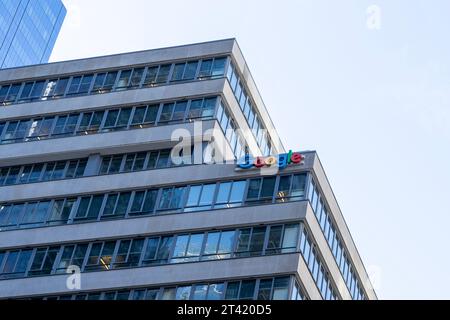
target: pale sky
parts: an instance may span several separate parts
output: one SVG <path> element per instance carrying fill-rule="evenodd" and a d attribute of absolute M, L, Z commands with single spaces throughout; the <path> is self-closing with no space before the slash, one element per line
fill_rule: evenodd
<path fill-rule="evenodd" d="M 376 275 L 377 294 L 381 299 L 450 298 L 450 260 L 448 247 L 450 235 L 450 45 L 448 33 L 450 29 L 450 2 L 445 0 L 340 0 L 280 0 L 177 1 L 119 0 L 65 0 L 68 13 L 51 58 L 55 61 L 148 49 L 235 37 L 242 50 L 270 114 L 286 148 L 294 150 L 317 150 L 356 244 L 367 268 Z M 369 5 L 378 5 L 380 19 L 367 25 Z"/>

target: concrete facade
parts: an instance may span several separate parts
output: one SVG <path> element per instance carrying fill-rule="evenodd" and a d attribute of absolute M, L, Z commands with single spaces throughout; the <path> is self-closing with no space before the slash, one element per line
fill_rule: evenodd
<path fill-rule="evenodd" d="M 281 154 L 285 151 L 237 43 L 233 38 L 211 42 L 11 69 L 0 70 L 0 87 L 13 83 L 67 77 L 90 73 L 97 77 L 100 72 L 172 62 L 171 77 L 175 64 L 199 59 L 197 74 L 204 60 L 219 57 L 228 57 L 222 75 L 216 78 L 177 82 L 151 87 L 51 99 L 46 99 L 0 106 L 0 138 L 5 139 L 10 127 L 19 120 L 43 117 L 59 119 L 63 115 L 159 103 L 165 106 L 170 101 L 183 101 L 206 97 L 217 97 L 215 115 L 200 122 L 186 118 L 183 122 L 159 124 L 141 128 L 130 127 L 125 130 L 82 134 L 31 141 L 0 144 L 0 168 L 24 167 L 44 162 L 46 169 L 51 162 L 87 158 L 84 174 L 75 178 L 55 179 L 30 183 L 0 183 L 0 298 L 42 298 L 145 287 L 162 287 L 204 282 L 289 276 L 291 280 L 286 288 L 286 298 L 293 298 L 294 284 L 306 299 L 377 299 L 376 295 L 317 155 L 314 151 L 302 152 L 303 161 L 269 175 L 258 169 L 236 169 L 232 135 L 223 130 L 223 119 L 218 116 L 221 106 L 226 109 L 236 128 L 241 130 L 248 152 L 255 157 L 264 154 L 226 74 L 231 63 L 239 74 L 243 86 L 251 99 L 272 144 L 272 154 Z M 174 235 L 174 244 L 184 235 L 205 233 L 201 251 L 205 253 L 209 234 L 219 230 L 237 230 L 230 258 L 173 264 L 170 260 L 150 267 L 142 265 L 143 253 L 138 267 L 119 269 L 108 267 L 104 270 L 86 271 L 82 268 L 81 287 L 73 290 L 65 286 L 68 275 L 52 273 L 32 274 L 37 255 L 45 248 L 60 248 L 54 259 L 61 261 L 65 247 L 87 243 L 92 256 L 93 243 L 130 239 L 146 239 Z M 179 142 L 172 137 L 177 128 L 189 134 L 194 152 L 211 155 L 205 143 L 214 149 L 215 155 L 222 154 L 227 163 L 183 165 L 100 174 L 105 158 L 125 154 L 120 168 L 125 168 L 129 153 L 150 153 L 173 147 Z M 76 220 L 84 198 L 106 194 L 99 211 L 105 212 L 110 194 L 131 194 L 124 217 L 104 221 L 102 215 L 86 221 Z M 56 203 L 68 203 L 66 199 L 76 199 L 63 222 L 53 226 L 48 220 L 36 221 L 26 215 L 38 215 L 37 211 L 22 210 L 18 219 L 33 220 L 33 225 L 13 221 L 13 209 L 44 203 L 56 208 Z M 261 254 L 240 257 L 236 252 L 243 241 L 242 229 L 266 227 Z M 287 242 L 287 226 L 297 225 L 299 231 L 294 251 L 283 248 L 269 255 L 273 228 L 280 225 Z M 342 249 L 335 249 L 325 233 L 315 201 L 310 196 L 312 185 L 317 186 L 323 206 L 327 208 L 330 222 L 336 232 L 336 241 Z M 156 190 L 154 213 L 131 216 L 132 208 L 142 190 Z M 289 176 L 305 178 L 300 197 L 289 199 L 281 189 L 281 178 Z M 240 202 L 232 203 L 230 194 L 226 206 L 218 205 L 224 183 L 232 181 L 233 185 L 246 186 L 240 192 Z M 15 253 L 32 252 L 24 273 L 6 271 Z M 180 206 L 170 211 L 158 211 L 170 188 L 181 190 Z M 200 207 L 203 197 L 194 211 L 189 208 L 195 190 L 206 192 L 207 187 L 214 190 L 206 207 Z M 251 185 L 261 178 L 260 200 L 250 202 Z M 304 233 L 308 234 L 317 262 L 306 252 Z M 265 181 L 272 185 L 270 200 L 261 200 Z M 341 264 L 345 256 L 353 273 Z M 118 243 L 110 259 L 118 259 Z M 86 255 L 83 266 L 90 261 Z M 13 169 L 5 169 L 10 176 Z M 171 192 L 170 202 L 176 198 Z M 175 256 L 173 247 L 169 257 Z M 24 175 L 25 169 L 20 169 L 20 175 Z M 131 117 L 138 112 L 134 108 Z M 352 273 L 355 281 L 349 280 Z M 293 182 L 289 190 L 294 190 Z"/>

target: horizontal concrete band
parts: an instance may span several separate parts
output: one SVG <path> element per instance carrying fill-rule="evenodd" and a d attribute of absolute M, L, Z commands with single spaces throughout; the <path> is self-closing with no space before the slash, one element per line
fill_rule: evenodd
<path fill-rule="evenodd" d="M 153 267 L 147 267 L 85 273 L 81 273 L 81 291 L 103 290 L 142 286 L 158 286 L 182 283 L 193 283 L 203 281 L 211 281 L 238 278 L 251 278 L 284 274 L 297 274 L 300 255 L 295 253 L 272 256 L 233 259 L 217 261 L 209 261 L 168 265 Z M 39 295 L 53 295 L 71 292 L 67 289 L 66 282 L 69 275 L 54 275 L 50 276 L 8 280 L 0 280 L 0 298 L 4 298 Z"/>
<path fill-rule="evenodd" d="M 183 60 L 205 56 L 212 56 L 231 53 L 235 44 L 235 39 L 226 39 L 221 40 L 185 45 L 134 52 L 117 54 L 97 57 L 50 63 L 17 68 L 0 70 L 0 82 L 6 81 L 27 79 L 37 77 L 43 77 L 61 75 L 67 75 L 75 73 L 79 73 L 87 70 L 92 71 L 129 66 L 155 63 L 164 61 Z"/>
<path fill-rule="evenodd" d="M 141 235 L 166 234 L 172 234 L 197 230 L 204 230 L 234 228 L 241 226 L 301 221 L 305 216 L 307 201 L 259 206 L 244 207 L 174 214 L 108 221 L 93 222 L 50 227 L 44 227 L 36 229 L 28 229 L 0 232 L 0 248 L 32 247 L 50 244 L 70 243 L 84 241 L 93 241 L 103 239 L 114 239 L 130 237 L 137 237 Z"/>

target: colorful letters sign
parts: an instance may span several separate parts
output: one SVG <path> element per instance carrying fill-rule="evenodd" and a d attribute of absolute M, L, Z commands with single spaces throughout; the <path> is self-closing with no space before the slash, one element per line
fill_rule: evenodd
<path fill-rule="evenodd" d="M 280 154 L 277 156 L 255 157 L 257 158 L 247 155 L 240 159 L 237 164 L 237 167 L 243 169 L 250 169 L 254 167 L 259 168 L 276 166 L 280 169 L 284 169 L 287 165 L 292 164 L 301 164 L 305 157 L 301 153 L 297 152 L 292 152 L 292 149 L 288 153 Z"/>

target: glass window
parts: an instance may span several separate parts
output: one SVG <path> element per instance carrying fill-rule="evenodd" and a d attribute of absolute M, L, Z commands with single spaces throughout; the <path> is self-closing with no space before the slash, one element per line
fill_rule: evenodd
<path fill-rule="evenodd" d="M 31 91 L 30 95 L 30 99 L 34 99 L 39 98 L 42 96 L 45 84 L 46 81 L 36 81 L 34 84 L 33 88 Z"/>
<path fill-rule="evenodd" d="M 180 79 L 182 79 L 185 66 L 185 63 L 178 63 L 180 64 L 175 64 L 174 69 L 172 76 L 172 81 L 182 80 Z"/>
<path fill-rule="evenodd" d="M 234 281 L 232 282 L 228 282 L 226 291 L 225 296 L 225 300 L 237 300 L 238 298 L 240 283 L 239 281 Z"/>
<path fill-rule="evenodd" d="M 8 219 L 11 206 L 1 205 L 0 206 L 0 230 L 2 230 L 1 228 L 5 227 L 3 226 L 8 226 Z M 1 267 L 1 263 L 0 261 L 0 265 Z"/>
<path fill-rule="evenodd" d="M 187 101 L 182 101 L 184 102 L 177 102 L 175 106 L 172 118 L 173 121 L 180 121 L 184 119 L 185 114 L 187 106 Z"/>
<path fill-rule="evenodd" d="M 17 166 L 18 167 L 14 167 L 10 168 L 7 178 L 5 180 L 4 185 L 12 185 L 17 183 L 17 181 L 21 167 Z"/>
<path fill-rule="evenodd" d="M 200 253 L 202 246 L 204 234 L 203 233 L 199 234 L 196 234 L 180 236 L 177 236 L 177 238 L 174 251 L 171 262 L 180 263 L 178 262 L 198 261 L 199 259 Z"/>
<path fill-rule="evenodd" d="M 75 130 L 76 125 L 78 120 L 79 115 L 77 114 L 73 114 L 68 116 L 66 123 L 64 127 L 63 133 L 66 134 L 73 134 Z"/>
<path fill-rule="evenodd" d="M 124 193 L 120 193 L 117 204 L 114 214 L 117 216 L 123 216 L 126 214 L 128 206 L 129 201 L 131 196 L 131 192 L 126 192 Z"/>
<path fill-rule="evenodd" d="M 79 94 L 83 94 L 88 93 L 93 77 L 92 73 L 91 75 L 84 75 L 80 84 L 80 86 L 78 92 Z"/>
<path fill-rule="evenodd" d="M 228 203 L 229 195 L 231 190 L 232 182 L 223 182 L 219 184 L 219 185 L 216 202 L 215 207 L 224 207 L 226 206 L 222 204 L 226 204 Z M 219 206 L 222 205 L 224 206 Z"/>
<path fill-rule="evenodd" d="M 86 160 L 82 160 L 76 161 L 78 160 L 73 160 L 69 162 L 68 169 L 67 169 L 65 177 L 67 178 L 71 178 L 83 176 L 84 174 L 84 172 L 87 162 Z"/>
<path fill-rule="evenodd" d="M 200 284 L 198 285 L 194 285 L 193 288 L 192 296 L 192 300 L 206 300 L 207 293 L 208 289 L 208 285 Z"/>
<path fill-rule="evenodd" d="M 153 84 L 156 83 L 156 78 L 158 71 L 159 67 L 157 66 L 153 66 L 155 67 L 148 67 L 146 75 L 144 81 L 144 85 L 148 86 Z"/>
<path fill-rule="evenodd" d="M 138 266 L 141 254 L 144 241 L 142 238 L 138 240 L 121 240 L 119 245 L 114 264 L 114 268 L 118 268 L 131 267 Z"/>
<path fill-rule="evenodd" d="M 53 95 L 55 97 L 63 96 L 65 93 L 69 80 L 69 78 L 62 78 L 60 79 L 59 79 L 54 90 Z"/>
<path fill-rule="evenodd" d="M 14 137 L 15 141 L 18 141 L 23 139 L 30 130 L 31 132 L 31 128 L 28 128 L 31 126 L 32 122 L 31 120 L 24 120 L 20 121 L 14 134 Z"/>
<path fill-rule="evenodd" d="M 94 85 L 93 83 L 92 93 L 96 93 L 100 91 L 106 78 L 106 73 L 98 73 L 95 78 Z"/>
<path fill-rule="evenodd" d="M 147 190 L 145 199 L 142 211 L 144 214 L 147 213 L 153 213 L 154 211 L 155 206 L 158 193 L 158 190 L 156 189 L 152 190 Z"/>
<path fill-rule="evenodd" d="M 268 242 L 266 252 L 266 254 L 279 253 L 282 251 L 280 249 L 281 245 L 283 229 L 283 226 L 271 226 L 270 229 Z"/>
<path fill-rule="evenodd" d="M 0 102 L 4 102 L 5 99 L 9 90 L 9 85 L 5 85 L 0 87 Z"/>
<path fill-rule="evenodd" d="M 211 74 L 211 69 L 213 60 L 212 59 L 208 59 L 206 60 L 202 60 L 200 69 L 198 78 L 200 79 L 204 77 L 209 77 Z"/>
<path fill-rule="evenodd" d="M 142 205 L 144 201 L 145 191 L 136 191 L 134 194 L 133 201 L 130 210 L 130 214 L 137 213 L 141 212 L 142 208 Z"/>
<path fill-rule="evenodd" d="M 216 184 L 206 184 L 208 185 L 203 185 L 202 191 L 199 203 L 199 206 L 203 207 L 208 206 L 206 207 L 210 207 L 212 203 Z"/>
<path fill-rule="evenodd" d="M 164 290 L 162 295 L 161 300 L 175 300 L 176 296 L 176 288 L 165 288 L 162 290 Z"/>
<path fill-rule="evenodd" d="M 289 283 L 290 281 L 289 277 L 278 277 L 274 279 L 273 295 L 272 299 L 275 300 L 288 300 Z"/>
<path fill-rule="evenodd" d="M 60 224 L 65 223 L 68 219 L 69 217 L 74 204 L 76 201 L 76 199 L 69 199 L 65 200 L 60 200 L 54 201 L 53 206 L 51 210 L 49 221 L 53 224 Z"/>
<path fill-rule="evenodd" d="M 108 110 L 107 116 L 105 121 L 104 128 L 111 128 L 115 126 L 116 125 L 116 121 L 119 114 L 119 109 L 114 109 L 116 110 Z"/>
<path fill-rule="evenodd" d="M 263 180 L 260 197 L 261 200 L 266 199 L 271 200 L 273 196 L 274 189 L 276 180 L 276 177 L 264 177 Z"/>
<path fill-rule="evenodd" d="M 247 255 L 247 253 L 250 241 L 251 229 L 252 228 L 247 228 L 245 229 L 240 229 L 238 232 L 236 255 L 239 256 L 243 256 Z"/>
<path fill-rule="evenodd" d="M 210 284 L 208 290 L 207 300 L 219 300 L 223 299 L 224 288 L 224 284 L 222 283 L 217 283 L 215 284 Z"/>
<path fill-rule="evenodd" d="M 60 162 L 56 162 L 53 172 L 52 177 L 53 180 L 62 179 L 64 176 L 64 174 L 66 166 L 67 161 L 58 161 Z"/>
<path fill-rule="evenodd" d="M 116 244 L 116 241 L 103 242 L 97 243 L 92 244 L 89 254 L 85 269 L 90 271 L 95 270 L 109 270 L 110 268 L 112 258 Z"/>
<path fill-rule="evenodd" d="M 239 299 L 242 300 L 249 300 L 253 299 L 256 281 L 254 280 L 245 280 L 247 281 L 242 281 L 239 295 Z"/>
<path fill-rule="evenodd" d="M 27 165 L 29 166 L 24 166 L 21 173 L 20 174 L 18 183 L 25 183 L 27 182 L 31 172 L 33 166 L 31 165 Z M 2 175 L 1 172 L 2 171 L 0 168 L 0 175 Z M 0 180 L 0 185 L 2 184 L 2 180 L 1 182 Z M 1 177 L 0 179 L 1 180 Z"/>
<path fill-rule="evenodd" d="M 261 178 L 258 178 L 254 179 L 250 179 L 247 194 L 247 201 L 252 200 L 257 200 L 259 196 L 259 192 L 261 184 Z"/>
<path fill-rule="evenodd" d="M 198 62 L 199 61 L 191 61 L 186 63 L 186 67 L 184 71 L 183 78 L 183 80 L 191 80 L 195 78 Z"/>
<path fill-rule="evenodd" d="M 174 109 L 175 103 L 165 103 L 163 106 L 161 114 L 159 120 L 159 122 L 166 122 L 170 120 L 171 120 L 173 111 Z"/>
<path fill-rule="evenodd" d="M 216 97 L 212 98 L 208 98 L 204 100 L 202 114 L 202 118 L 204 118 L 213 117 L 214 115 L 217 99 Z"/>
<path fill-rule="evenodd" d="M 117 173 L 120 171 L 121 165 L 123 159 L 123 155 L 117 155 L 113 156 L 110 164 L 108 173 L 110 174 Z"/>
<path fill-rule="evenodd" d="M 273 281 L 273 279 L 263 279 L 259 281 L 259 286 L 257 298 L 259 300 L 270 300 L 271 298 L 271 293 Z"/>
<path fill-rule="evenodd" d="M 246 185 L 246 181 L 234 181 L 233 184 L 231 191 L 230 196 L 229 202 L 231 206 L 236 205 L 240 205 L 242 202 L 244 195 Z"/>
<path fill-rule="evenodd" d="M 222 58 L 215 58 L 214 60 L 214 64 L 212 70 L 212 76 L 214 77 L 223 76 L 224 74 L 225 67 L 226 63 L 226 58 L 224 57 Z"/>
<path fill-rule="evenodd" d="M 149 238 L 147 241 L 146 248 L 144 253 L 143 262 L 144 265 L 155 263 L 156 256 L 160 240 L 160 237 L 156 237 L 154 238 Z"/>
<path fill-rule="evenodd" d="M 156 168 L 164 168 L 169 166 L 170 164 L 170 149 L 168 150 L 162 150 L 159 152 L 159 156 L 156 164 Z"/>
<path fill-rule="evenodd" d="M 80 76 L 75 76 L 77 77 L 73 77 L 70 83 L 69 88 L 67 94 L 69 94 L 69 95 L 77 93 L 78 91 L 79 86 L 81 82 L 82 77 Z"/>
<path fill-rule="evenodd" d="M 132 108 L 122 108 L 121 110 L 120 108 L 120 113 L 117 122 L 117 127 L 126 127 L 128 124 L 129 119 L 131 114 Z"/>
<path fill-rule="evenodd" d="M 297 244 L 299 235 L 299 227 L 298 223 L 293 225 L 289 225 L 285 226 L 282 247 L 282 253 L 293 252 L 295 252 L 297 248 Z"/>
<path fill-rule="evenodd" d="M 102 92 L 110 92 L 113 87 L 116 81 L 116 80 L 118 73 L 119 72 L 115 71 L 113 72 L 108 72 L 104 84 L 102 88 Z"/>
<path fill-rule="evenodd" d="M 136 171 L 141 170 L 144 168 L 144 164 L 146 157 L 147 153 L 143 152 L 139 153 L 137 153 L 136 156 L 133 167 L 133 171 Z"/>
<path fill-rule="evenodd" d="M 225 231 L 219 232 L 209 232 L 207 236 L 204 252 L 202 257 L 204 260 L 219 259 L 229 258 L 233 250 L 235 231 Z"/>
<path fill-rule="evenodd" d="M 253 230 L 250 243 L 249 250 L 250 255 L 261 255 L 264 246 L 264 242 L 266 230 L 266 227 L 256 227 L 258 228 L 253 228 Z"/>
<path fill-rule="evenodd" d="M 198 201 L 201 193 L 202 186 L 200 185 L 196 186 L 191 186 L 189 190 L 188 201 L 187 199 L 186 207 L 195 207 L 198 205 Z"/>
<path fill-rule="evenodd" d="M 171 67 L 170 63 L 166 65 L 161 65 L 159 69 L 158 75 L 156 79 L 156 83 L 166 83 L 168 79 L 169 74 Z"/>
<path fill-rule="evenodd" d="M 20 251 L 13 251 L 9 253 L 6 259 L 2 274 L 0 274 L 0 279 L 5 279 L 22 277 L 25 275 L 26 271 L 32 252 L 32 250 L 22 250 Z"/>
<path fill-rule="evenodd" d="M 55 264 L 56 257 L 59 251 L 60 247 L 52 247 L 48 248 L 43 248 L 37 249 L 29 273 L 31 275 L 47 275 L 52 273 L 54 262 Z"/>
<path fill-rule="evenodd" d="M 107 200 L 106 200 L 102 215 L 102 217 L 108 217 L 113 215 L 114 213 L 114 208 L 115 208 L 118 196 L 117 192 L 113 194 L 108 194 L 107 196 Z"/>
<path fill-rule="evenodd" d="M 144 72 L 144 68 L 135 68 L 133 71 L 130 81 L 129 87 L 137 87 L 139 86 Z"/>
<path fill-rule="evenodd" d="M 191 286 L 181 286 L 177 288 L 176 293 L 175 300 L 189 300 L 191 290 Z"/>
<path fill-rule="evenodd" d="M 122 171 L 124 172 L 128 172 L 132 171 L 133 167 L 134 160 L 136 156 L 136 154 L 127 154 L 125 157 L 125 161 L 124 166 Z"/>
<path fill-rule="evenodd" d="M 146 106 L 136 107 L 135 109 L 133 117 L 131 124 L 133 125 L 135 124 L 139 124 L 143 123 L 145 114 L 147 108 Z"/>
<path fill-rule="evenodd" d="M 15 83 L 17 84 L 12 84 L 10 87 L 7 95 L 3 102 L 10 102 L 10 103 L 15 101 L 18 95 L 20 89 L 22 85 L 21 83 Z"/>
<path fill-rule="evenodd" d="M 34 82 L 28 82 L 24 84 L 19 100 L 19 102 L 27 101 L 31 91 L 33 87 Z"/>
<path fill-rule="evenodd" d="M 203 99 L 197 99 L 191 101 L 189 111 L 188 118 L 192 119 L 201 117 L 202 111 L 202 109 Z"/>
<path fill-rule="evenodd" d="M 158 247 L 158 250 L 156 256 L 156 262 L 159 263 L 163 263 L 167 262 L 174 239 L 174 237 L 168 236 L 164 236 L 166 237 L 162 237 Z"/>
<path fill-rule="evenodd" d="M 123 70 L 120 72 L 119 79 L 116 86 L 116 90 L 122 90 L 128 86 L 131 76 L 131 74 L 132 70 Z"/>
<path fill-rule="evenodd" d="M 303 199 L 305 195 L 306 178 L 306 174 L 297 174 L 293 176 L 292 189 L 291 194 L 292 200 L 301 199 Z"/>
<path fill-rule="evenodd" d="M 160 105 L 158 104 L 154 104 L 156 105 L 150 105 L 148 106 L 144 121 L 146 123 L 155 123 L 158 113 Z"/>

